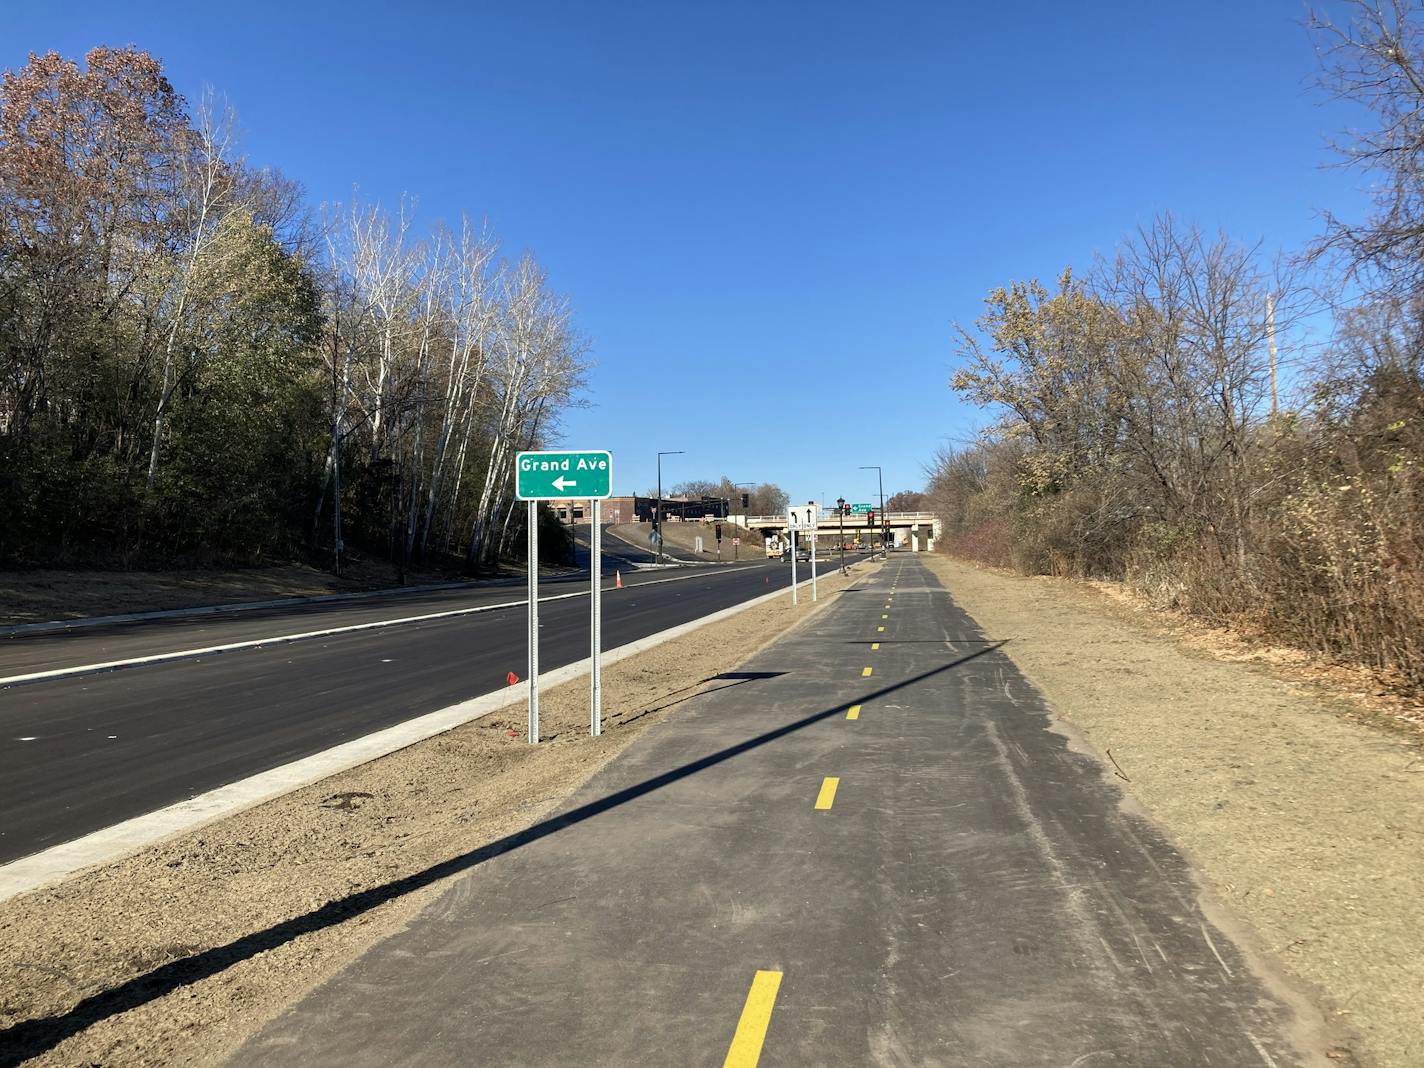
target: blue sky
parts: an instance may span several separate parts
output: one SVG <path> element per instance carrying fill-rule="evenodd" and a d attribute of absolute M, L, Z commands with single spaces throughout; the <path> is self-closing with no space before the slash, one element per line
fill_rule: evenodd
<path fill-rule="evenodd" d="M 95 44 L 137 44 L 161 58 L 178 90 L 194 100 L 209 83 L 238 109 L 247 155 L 303 182 L 314 204 L 362 195 L 392 204 L 405 192 L 418 197 L 420 221 L 486 215 L 511 254 L 530 248 L 571 298 L 596 360 L 586 409 L 570 413 L 562 445 L 613 450 L 617 492 L 652 486 L 657 449 L 686 449 L 665 466 L 665 484 L 688 476 L 778 482 L 796 498 L 871 500 L 876 476 L 858 465 L 882 464 L 888 492 L 923 486 L 923 463 L 940 443 L 968 438 L 985 416 L 958 403 L 947 384 L 954 362 L 951 323 L 973 321 L 990 287 L 1086 263 L 1161 209 L 1273 248 L 1297 249 L 1319 230 L 1318 210 L 1361 213 L 1360 176 L 1330 168 L 1326 139 L 1359 118 L 1315 89 L 1316 59 L 1299 0 L 1208 0 L 1196 3 L 715 3 L 325 3 L 260 0 L 228 4 L 7 2 L 0 66 L 18 67 L 32 49 L 79 55 Z"/>

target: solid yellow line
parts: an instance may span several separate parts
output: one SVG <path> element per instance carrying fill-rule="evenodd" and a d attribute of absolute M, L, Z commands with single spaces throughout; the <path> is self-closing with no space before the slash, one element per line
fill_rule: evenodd
<path fill-rule="evenodd" d="M 870 677 L 872 674 L 872 668 L 868 666 L 863 669 L 862 677 Z"/>
<path fill-rule="evenodd" d="M 815 803 L 815 810 L 828 810 L 832 807 L 839 781 L 839 777 L 826 777 L 824 780 Z"/>
<path fill-rule="evenodd" d="M 861 705 L 854 705 L 849 708 L 846 719 L 851 720 L 857 720 L 859 717 Z"/>
<path fill-rule="evenodd" d="M 780 971 L 758 970 L 755 974 L 741 1013 L 735 1034 L 724 1061 L 724 1068 L 757 1068 L 774 1004 L 783 975 Z"/>

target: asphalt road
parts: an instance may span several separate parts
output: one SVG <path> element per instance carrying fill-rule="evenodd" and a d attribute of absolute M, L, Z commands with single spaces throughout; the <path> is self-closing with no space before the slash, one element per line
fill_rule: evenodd
<path fill-rule="evenodd" d="M 1188 864 L 1156 827 L 1130 810 L 1102 763 L 1064 735 L 994 636 L 983 634 L 916 559 L 897 557 L 817 619 L 755 656 L 728 686 L 698 697 L 607 766 L 549 820 L 442 865 L 432 876 L 460 873 L 445 893 L 408 925 L 295 1005 L 238 1051 L 236 1065 L 683 1065 L 954 1066 L 958 1068 L 1277 1068 L 1324 1063 L 1313 1010 L 1241 946 L 1230 918 L 1204 906 Z M 427 882 L 418 876 L 359 897 L 362 910 Z M 320 915 L 347 916 L 335 903 Z"/>
<path fill-rule="evenodd" d="M 505 685 L 507 671 L 525 675 L 525 608 L 513 607 L 0 688 L 0 864 Z M 10 640 L 4 645 L 2 675 L 144 655 L 523 599 L 523 587 L 440 592 L 180 621 L 169 620 Z M 604 649 L 617 646 L 789 585 L 789 567 L 756 561 L 744 569 L 712 568 L 625 575 L 625 589 L 604 594 Z M 547 670 L 588 656 L 588 599 L 579 596 L 541 604 L 541 666 Z M 565 582 L 548 588 L 555 595 L 587 588 Z"/>

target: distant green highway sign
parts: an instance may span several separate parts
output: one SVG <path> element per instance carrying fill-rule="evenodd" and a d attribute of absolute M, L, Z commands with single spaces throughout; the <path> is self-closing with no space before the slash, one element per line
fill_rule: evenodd
<path fill-rule="evenodd" d="M 868 503 L 856 503 L 852 505 L 852 514 L 866 514 L 872 511 L 874 506 Z"/>
<path fill-rule="evenodd" d="M 518 453 L 516 459 L 516 498 L 522 500 L 607 499 L 611 494 L 612 459 L 609 451 L 543 451 Z"/>

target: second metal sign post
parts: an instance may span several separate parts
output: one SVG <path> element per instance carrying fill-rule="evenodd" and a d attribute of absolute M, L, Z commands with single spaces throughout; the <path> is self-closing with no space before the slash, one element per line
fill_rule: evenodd
<path fill-rule="evenodd" d="M 528 501 L 528 742 L 535 745 L 539 740 L 538 646 L 539 642 L 538 603 L 538 502 L 542 500 L 591 500 L 591 653 L 590 710 L 591 735 L 601 734 L 601 500 L 611 496 L 612 459 L 609 451 L 523 451 L 516 455 L 516 499 Z"/>

